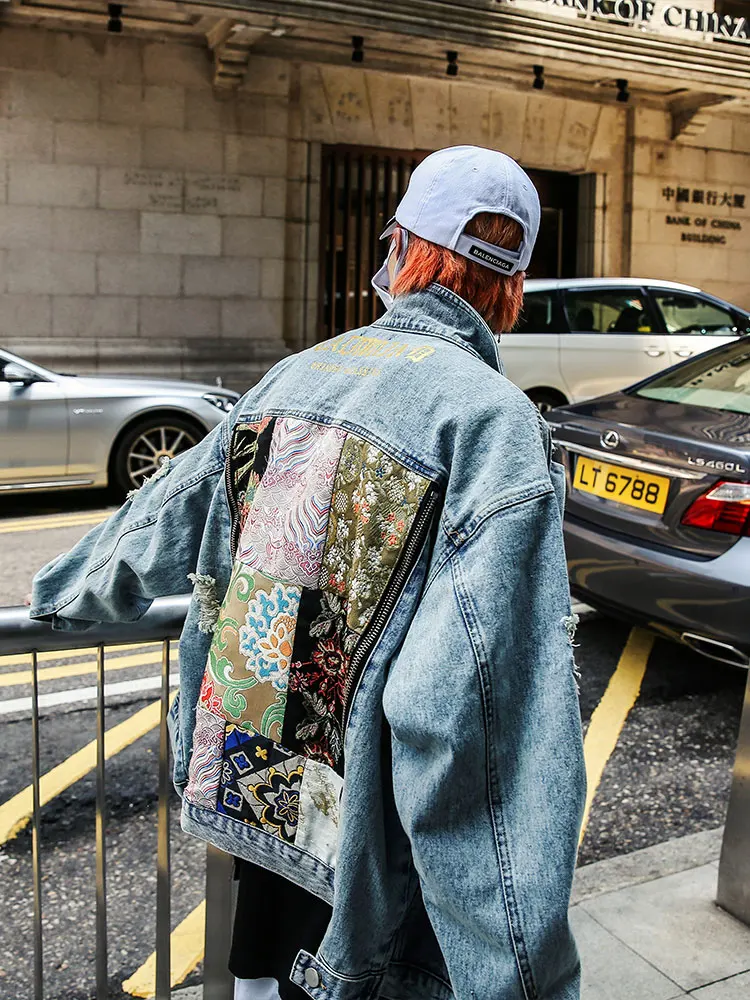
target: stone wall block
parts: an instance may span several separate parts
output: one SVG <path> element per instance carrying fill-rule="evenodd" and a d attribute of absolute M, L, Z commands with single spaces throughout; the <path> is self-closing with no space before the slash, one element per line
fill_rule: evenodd
<path fill-rule="evenodd" d="M 299 181 L 290 182 L 282 178 L 264 178 L 263 186 L 262 215 L 269 217 L 282 218 L 286 216 L 287 210 L 288 189 L 301 187 L 304 183 Z M 294 212 L 290 211 L 290 215 L 294 216 Z"/>
<path fill-rule="evenodd" d="M 142 52 L 143 78 L 146 83 L 191 88 L 210 88 L 213 70 L 212 56 L 206 47 L 200 45 L 192 46 L 171 44 L 160 42 L 151 42 L 143 45 Z"/>
<path fill-rule="evenodd" d="M 53 218 L 52 249 L 80 251 L 126 253 L 138 251 L 140 239 L 139 214 L 135 211 L 119 211 L 96 209 L 84 209 L 52 208 Z"/>
<path fill-rule="evenodd" d="M 184 260 L 183 290 L 185 295 L 226 298 L 233 297 L 257 298 L 260 288 L 260 261 L 256 258 L 205 258 L 198 257 Z"/>
<path fill-rule="evenodd" d="M 120 84 L 107 82 L 102 88 L 101 95 L 100 118 L 103 123 L 142 127 L 162 127 L 181 128 L 185 122 L 185 92 L 184 88 L 167 86 Z"/>
<path fill-rule="evenodd" d="M 737 119 L 732 122 L 732 150 L 736 152 L 750 153 L 750 122 L 746 119 L 741 120 Z"/>
<path fill-rule="evenodd" d="M 14 73 L 10 79 L 7 97 L 7 108 L 9 117 L 38 118 L 47 120 L 93 122 L 99 118 L 99 82 L 85 78 L 64 78 L 50 72 L 44 73 Z"/>
<path fill-rule="evenodd" d="M 712 150 L 706 151 L 706 178 L 708 182 L 713 182 L 723 189 L 727 188 L 734 184 L 750 184 L 750 156 L 741 154 Z M 694 150 L 697 154 L 704 151 Z"/>
<path fill-rule="evenodd" d="M 184 206 L 186 212 L 238 216 L 260 216 L 262 209 L 264 194 L 264 184 L 268 183 L 261 178 L 219 174 L 188 174 L 185 179 L 185 191 Z"/>
<path fill-rule="evenodd" d="M 647 243 L 633 244 L 631 256 L 631 271 L 634 276 L 646 276 L 654 280 L 675 280 L 678 276 L 677 251 L 675 246 L 670 246 Z M 686 277 L 683 273 L 679 280 L 685 281 Z"/>
<path fill-rule="evenodd" d="M 327 143 L 335 142 L 336 136 L 325 91 L 323 85 L 319 66 L 313 64 L 303 63 L 300 67 L 299 72 L 300 76 L 299 99 L 301 106 L 301 118 L 302 138 Z"/>
<path fill-rule="evenodd" d="M 446 82 L 429 79 L 409 78 L 411 102 L 414 113 L 414 148 L 432 150 L 448 145 L 450 140 L 450 119 L 449 86 Z"/>
<path fill-rule="evenodd" d="M 4 205 L 0 207 L 0 248 L 11 249 L 49 249 L 52 238 L 52 209 L 47 207 Z"/>
<path fill-rule="evenodd" d="M 260 176 L 285 177 L 287 173 L 287 143 L 284 139 L 273 137 L 253 137 L 229 134 L 224 137 L 226 172 L 250 176 Z"/>
<path fill-rule="evenodd" d="M 288 63 L 284 60 L 255 55 L 251 50 L 249 64 L 241 88 L 241 92 L 280 97 L 288 96 L 290 81 L 290 68 Z"/>
<path fill-rule="evenodd" d="M 729 281 L 738 285 L 748 287 L 748 275 L 750 275 L 750 252 L 746 251 L 731 253 L 729 256 L 728 277 Z M 750 297 L 750 288 L 747 294 Z M 731 294 L 728 298 L 732 299 Z"/>
<path fill-rule="evenodd" d="M 90 165 L 138 167 L 141 161 L 141 133 L 138 129 L 122 126 L 99 124 L 58 123 L 55 127 L 55 160 L 59 163 L 77 163 Z"/>
<path fill-rule="evenodd" d="M 369 145 L 376 142 L 367 88 L 363 73 L 353 73 L 349 67 L 329 66 L 321 66 L 321 77 L 326 96 L 337 141 L 341 143 Z"/>
<path fill-rule="evenodd" d="M 579 101 L 567 100 L 557 147 L 554 157 L 554 166 L 558 169 L 568 171 L 582 171 L 586 168 L 601 110 L 600 106 Z"/>
<path fill-rule="evenodd" d="M 490 104 L 490 146 L 518 159 L 521 154 L 528 99 L 528 95 L 510 91 L 492 90 Z"/>
<path fill-rule="evenodd" d="M 181 258 L 177 256 L 157 255 L 124 255 L 107 253 L 98 255 L 97 264 L 97 286 L 100 295 L 140 296 L 155 297 L 168 296 L 179 296 L 181 288 Z"/>
<path fill-rule="evenodd" d="M 706 179 L 706 153 L 704 149 L 680 146 L 675 143 L 654 143 L 652 149 L 652 171 L 655 176 L 679 182 L 702 181 Z"/>
<path fill-rule="evenodd" d="M 623 171 L 626 120 L 625 113 L 619 108 L 605 105 L 601 108 L 586 167 L 587 172 L 596 172 Z"/>
<path fill-rule="evenodd" d="M 213 172 L 220 173 L 224 166 L 224 160 L 221 136 L 209 131 L 182 131 L 177 129 L 157 128 L 145 130 L 143 134 L 143 166 L 149 168 Z"/>
<path fill-rule="evenodd" d="M 39 119 L 13 118 L 2 118 L 0 122 L 0 160 L 10 161 L 50 163 L 53 159 L 54 141 L 54 127 L 52 122 Z"/>
<path fill-rule="evenodd" d="M 53 296 L 52 305 L 52 335 L 77 339 L 81 337 L 115 337 L 120 338 L 137 336 L 138 328 L 138 301 L 134 298 L 79 296 Z"/>
<path fill-rule="evenodd" d="M 657 109 L 636 106 L 634 110 L 635 116 L 635 133 L 636 137 L 650 140 L 667 142 L 671 141 L 671 118 L 668 112 Z"/>
<path fill-rule="evenodd" d="M 136 39 L 126 37 L 115 38 L 110 35 L 96 35 L 77 32 L 63 32 L 55 34 L 55 51 L 53 69 L 62 76 L 88 77 L 98 79 L 104 79 L 112 83 L 138 83 L 141 79 L 140 45 Z"/>
<path fill-rule="evenodd" d="M 538 96 L 532 93 L 528 98 L 521 157 L 521 161 L 528 167 L 546 167 L 554 161 L 554 155 L 557 150 L 567 103 L 565 99 L 552 96 Z"/>
<path fill-rule="evenodd" d="M 222 222 L 223 232 L 223 253 L 228 256 L 257 257 L 282 257 L 284 253 L 285 237 L 285 220 L 272 218 L 223 218 Z"/>
<path fill-rule="evenodd" d="M 111 209 L 136 209 L 162 212 L 183 212 L 185 206 L 184 177 L 181 172 L 137 169 L 101 168 L 99 172 L 99 181 L 98 204 L 100 208 Z"/>
<path fill-rule="evenodd" d="M 412 97 L 408 79 L 391 74 L 368 71 L 364 74 L 373 121 L 373 126 L 377 144 L 398 149 L 414 149 L 414 118 L 412 104 Z"/>
<path fill-rule="evenodd" d="M 180 340 L 184 338 L 217 338 L 221 332 L 220 311 L 221 303 L 219 299 L 177 298 L 145 298 L 140 300 L 140 336 L 147 339 L 174 338 Z"/>
<path fill-rule="evenodd" d="M 452 82 L 449 86 L 450 132 L 450 144 L 471 144 L 488 147 L 490 135 L 490 88 Z"/>
<path fill-rule="evenodd" d="M 48 72 L 55 59 L 56 38 L 54 33 L 4 25 L 0 37 L 0 69 L 18 69 L 26 71 Z"/>
<path fill-rule="evenodd" d="M 247 338 L 251 341 L 260 338 L 267 340 L 281 340 L 283 323 L 283 300 L 226 300 L 221 303 L 221 325 L 223 338 Z"/>
<path fill-rule="evenodd" d="M 11 163 L 8 167 L 8 201 L 12 204 L 22 204 L 35 206 L 86 207 L 94 207 L 96 199 L 97 172 L 94 166 L 50 164 Z"/>
<path fill-rule="evenodd" d="M 257 95 L 245 95 L 241 93 L 233 104 L 236 111 L 236 130 L 243 134 L 250 135 L 260 135 L 270 137 L 287 137 L 289 130 L 289 99 Z"/>
<path fill-rule="evenodd" d="M 261 262 L 261 295 L 263 299 L 269 299 L 284 298 L 285 263 L 283 260 L 271 258 L 264 258 Z"/>
<path fill-rule="evenodd" d="M 183 215 L 159 213 L 143 213 L 141 217 L 141 253 L 152 254 L 217 256 L 221 254 L 221 219 L 210 215 Z"/>
<path fill-rule="evenodd" d="M 48 250 L 11 250 L 8 255 L 8 272 L 7 288 L 9 292 L 14 294 L 91 295 L 96 291 L 95 256 L 89 253 L 56 252 Z"/>
<path fill-rule="evenodd" d="M 31 338 L 51 336 L 51 297 L 45 294 L 32 295 L 0 294 L 0 327 L 4 332 L 3 346 L 9 349 L 8 337 L 15 333 Z"/>
<path fill-rule="evenodd" d="M 734 144 L 734 127 L 735 123 L 730 117 L 716 117 L 707 112 L 707 118 L 704 129 L 695 136 L 679 135 L 675 141 L 680 145 L 695 146 L 703 148 L 717 149 L 730 151 L 737 148 Z"/>
<path fill-rule="evenodd" d="M 235 132 L 239 130 L 238 117 L 238 108 L 239 102 L 235 94 L 221 96 L 217 96 L 213 90 L 204 87 L 200 89 L 192 89 L 185 91 L 185 120 L 186 128 L 191 131 L 204 131 Z"/>

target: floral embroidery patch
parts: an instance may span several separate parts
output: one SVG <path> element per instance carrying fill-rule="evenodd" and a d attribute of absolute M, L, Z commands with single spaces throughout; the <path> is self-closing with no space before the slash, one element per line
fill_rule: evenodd
<path fill-rule="evenodd" d="M 326 547 L 322 563 L 319 585 L 324 591 L 346 597 L 348 601 L 347 623 L 352 630 L 359 633 L 365 628 L 395 566 L 429 481 L 401 464 L 364 440 L 350 434 L 345 442 L 341 455 L 333 493 Z"/>
<path fill-rule="evenodd" d="M 237 423 L 233 434 L 232 451 L 232 466 L 233 470 L 232 485 L 238 504 L 240 530 L 251 508 L 257 488 L 267 464 L 274 428 L 275 421 L 269 416 L 257 422 Z"/>
<path fill-rule="evenodd" d="M 193 740 L 188 782 L 185 792 L 186 797 L 197 806 L 215 808 L 221 778 L 225 723 L 223 719 L 198 706 L 196 713 L 196 724 Z"/>
<path fill-rule="evenodd" d="M 236 562 L 215 629 L 198 705 L 230 722 L 248 723 L 265 736 L 279 739 L 284 716 L 289 669 L 292 655 L 297 615 L 301 591 L 269 579 Z"/>
<path fill-rule="evenodd" d="M 319 575 L 334 479 L 346 433 L 342 428 L 318 425 L 302 419 L 284 418 L 276 422 L 267 465 L 244 523 L 237 557 L 247 565 L 273 578 L 300 586 L 315 586 Z"/>
<path fill-rule="evenodd" d="M 345 690 L 351 654 L 358 638 L 347 626 L 346 605 L 336 594 L 304 590 L 300 604 L 297 634 L 291 668 L 282 741 L 284 745 L 306 756 L 335 768 L 341 757 L 343 748 L 342 722 Z"/>
<path fill-rule="evenodd" d="M 294 842 L 298 823 L 300 788 L 306 761 L 254 731 L 230 724 L 226 727 L 221 784 L 217 807 L 218 811 L 257 827 L 288 842 Z"/>

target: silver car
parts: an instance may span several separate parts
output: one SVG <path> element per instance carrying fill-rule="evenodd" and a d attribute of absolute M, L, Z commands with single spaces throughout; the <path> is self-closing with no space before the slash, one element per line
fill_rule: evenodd
<path fill-rule="evenodd" d="M 0 351 L 0 492 L 115 486 L 126 491 L 138 486 L 158 469 L 162 461 L 192 447 L 220 422 L 239 397 L 237 393 L 220 387 L 186 382 L 111 376 L 75 376 L 54 373 L 5 351 Z"/>

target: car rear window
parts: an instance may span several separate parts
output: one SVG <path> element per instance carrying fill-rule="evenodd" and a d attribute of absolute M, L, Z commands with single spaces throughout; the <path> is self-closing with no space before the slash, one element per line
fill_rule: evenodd
<path fill-rule="evenodd" d="M 640 388 L 632 390 L 635 395 L 645 398 L 697 406 L 705 408 L 750 414 L 750 345 L 741 341 L 709 356 L 703 355 L 690 362 L 656 377 Z"/>

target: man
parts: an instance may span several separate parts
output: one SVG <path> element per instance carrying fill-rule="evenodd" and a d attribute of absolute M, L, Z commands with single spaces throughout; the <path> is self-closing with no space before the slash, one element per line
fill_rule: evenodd
<path fill-rule="evenodd" d="M 540 217 L 538 195 L 521 167 L 500 152 L 465 146 L 438 151 L 417 167 L 390 226 L 390 255 L 373 283 L 389 309 L 379 321 L 281 362 L 239 402 L 225 424 L 142 488 L 124 508 L 35 580 L 32 614 L 65 629 L 138 618 L 156 596 L 183 591 L 189 573 L 196 592 L 181 640 L 181 691 L 172 715 L 176 784 L 183 797 L 182 828 L 240 858 L 239 899 L 231 961 L 239 997 L 329 1000 L 573 1000 L 579 996 L 579 963 L 566 917 L 584 792 L 580 722 L 569 634 L 573 628 L 562 539 L 563 476 L 551 459 L 550 434 L 527 398 L 503 377 L 495 336 L 515 324 Z"/>

